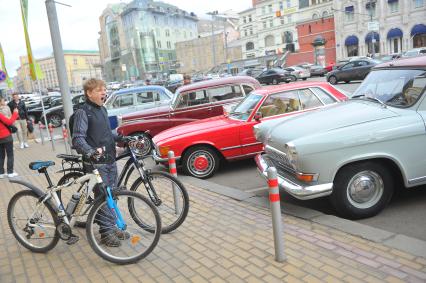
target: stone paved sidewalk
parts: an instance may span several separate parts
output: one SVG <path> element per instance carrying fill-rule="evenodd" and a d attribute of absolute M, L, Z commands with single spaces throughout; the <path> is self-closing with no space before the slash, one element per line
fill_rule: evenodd
<path fill-rule="evenodd" d="M 285 250 L 287 261 L 283 263 L 275 263 L 270 211 L 246 202 L 240 202 L 187 183 L 190 200 L 190 209 L 187 219 L 179 229 L 170 234 L 162 235 L 158 246 L 148 257 L 133 265 L 119 266 L 104 261 L 92 251 L 86 239 L 84 229 L 74 229 L 81 238 L 75 245 L 69 246 L 62 241 L 48 254 L 35 254 L 20 246 L 11 233 L 7 223 L 6 212 L 8 202 L 12 195 L 22 188 L 0 179 L 0 282 L 173 282 L 426 282 L 426 257 L 419 257 L 321 225 L 283 214 Z M 16 170 L 26 179 L 37 186 L 44 187 L 46 182 L 43 176 L 35 176 L 28 168 L 28 162 L 39 159 L 54 160 L 54 153 L 49 145 L 40 145 L 32 143 L 30 149 L 16 150 Z M 52 172 L 56 181 L 61 176 Z"/>

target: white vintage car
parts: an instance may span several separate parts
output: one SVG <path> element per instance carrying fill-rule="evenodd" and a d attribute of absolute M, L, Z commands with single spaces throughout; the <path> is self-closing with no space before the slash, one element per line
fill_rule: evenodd
<path fill-rule="evenodd" d="M 298 199 L 310 199 L 329 195 L 334 206 L 341 216 L 354 219 L 374 216 L 386 206 L 397 186 L 412 187 L 426 183 L 426 100 L 425 96 L 426 76 L 426 56 L 409 59 L 403 59 L 382 64 L 376 66 L 348 101 L 326 107 L 318 111 L 310 112 L 290 118 L 278 119 L 257 125 L 254 129 L 256 138 L 264 143 L 265 153 L 256 157 L 257 166 L 264 177 L 269 166 L 274 166 L 278 170 L 279 187 Z"/>

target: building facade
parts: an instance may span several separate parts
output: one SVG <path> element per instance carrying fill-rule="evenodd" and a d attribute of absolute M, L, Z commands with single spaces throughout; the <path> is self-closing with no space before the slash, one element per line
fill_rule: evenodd
<path fill-rule="evenodd" d="M 118 81 L 151 78 L 161 78 L 166 74 L 175 72 L 177 67 L 175 44 L 178 42 L 192 39 L 198 37 L 197 24 L 198 19 L 195 14 L 186 12 L 172 5 L 151 0 L 135 0 L 127 4 L 109 5 L 104 11 L 100 18 L 100 24 L 101 28 L 99 42 L 99 47 L 101 51 L 101 59 L 104 66 L 104 73 L 107 81 Z"/>
<path fill-rule="evenodd" d="M 269 0 L 265 1 L 253 1 L 254 7 L 239 13 L 240 18 L 239 23 L 240 39 L 242 46 L 243 59 L 246 59 L 285 53 L 287 51 L 293 52 L 299 50 L 299 45 L 297 39 L 297 34 L 296 23 L 299 19 L 298 8 L 298 1 L 294 0 L 276 1 Z"/>
<path fill-rule="evenodd" d="M 401 53 L 413 48 L 426 46 L 426 0 L 385 0 L 372 1 L 360 0 L 343 0 L 341 1 L 334 1 L 335 15 L 336 37 L 337 59 L 340 59 L 352 56 L 360 56 L 375 53 L 376 55 L 383 54 Z M 367 24 L 372 21 L 374 24 Z"/>
<path fill-rule="evenodd" d="M 64 50 L 64 54 L 65 64 L 70 90 L 76 92 L 82 90 L 82 86 L 85 80 L 91 78 L 102 78 L 99 51 L 69 50 Z M 58 81 L 56 65 L 54 55 L 48 57 L 37 59 L 36 60 L 40 67 L 43 74 L 42 78 L 39 78 L 40 89 L 44 92 L 55 90 L 59 90 L 59 81 Z M 39 92 L 39 87 L 37 81 L 31 80 L 27 56 L 20 56 L 20 66 L 17 70 L 17 73 L 15 85 L 16 90 L 20 92 Z"/>

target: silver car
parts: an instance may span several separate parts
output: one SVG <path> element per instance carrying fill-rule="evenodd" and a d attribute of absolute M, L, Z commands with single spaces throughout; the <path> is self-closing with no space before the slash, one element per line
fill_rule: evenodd
<path fill-rule="evenodd" d="M 297 79 L 305 80 L 311 76 L 310 71 L 304 68 L 296 66 L 290 66 L 292 67 L 287 67 L 283 69 L 289 72 Z"/>
<path fill-rule="evenodd" d="M 306 113 L 295 117 L 274 120 L 257 125 L 254 129 L 256 138 L 264 143 L 266 153 L 256 157 L 256 162 L 263 176 L 266 176 L 266 169 L 270 166 L 276 167 L 279 175 L 279 186 L 298 199 L 308 199 L 329 196 L 339 215 L 353 219 L 371 217 L 378 213 L 387 205 L 397 186 L 411 187 L 426 184 L 426 100 L 425 96 L 426 82 L 426 55 L 414 58 L 398 60 L 377 65 L 359 87 L 349 101 L 326 107 L 318 111 Z"/>

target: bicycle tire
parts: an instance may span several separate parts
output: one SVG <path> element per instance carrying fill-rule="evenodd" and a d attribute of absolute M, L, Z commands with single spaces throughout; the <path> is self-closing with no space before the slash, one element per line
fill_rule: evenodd
<path fill-rule="evenodd" d="M 23 190 L 18 192 L 13 196 L 9 202 L 7 210 L 7 217 L 9 226 L 13 234 L 19 243 L 26 248 L 33 252 L 40 253 L 45 253 L 49 251 L 54 248 L 57 244 L 60 238 L 58 233 L 55 229 L 54 235 L 51 242 L 47 246 L 43 247 L 36 247 L 27 241 L 22 237 L 18 233 L 17 229 L 13 222 L 13 214 L 17 201 L 22 197 L 27 196 L 34 197 L 38 203 L 40 198 L 33 191 L 27 190 Z M 58 226 L 60 221 L 55 212 L 54 208 L 47 202 L 43 203 L 47 208 L 53 220 L 55 227 Z M 42 231 L 39 235 L 43 233 Z"/>
<path fill-rule="evenodd" d="M 164 186 L 158 187 L 157 188 L 152 184 L 157 194 L 162 202 L 160 205 L 156 205 L 159 211 L 160 215 L 162 219 L 162 233 L 165 234 L 170 232 L 178 228 L 185 220 L 187 216 L 189 209 L 189 197 L 186 189 L 182 182 L 178 179 L 172 175 L 166 172 L 160 171 L 151 171 L 147 173 L 147 177 L 151 179 L 151 183 L 156 177 L 160 177 L 167 180 L 172 184 L 175 184 L 176 189 L 178 190 L 181 202 L 181 210 L 178 216 L 173 216 L 177 214 L 171 212 L 175 210 L 173 205 L 170 204 L 170 201 L 174 201 L 170 192 L 173 193 L 173 185 L 169 186 L 171 190 L 170 191 L 165 191 Z M 132 191 L 136 191 L 140 192 L 139 188 L 142 183 L 145 189 L 145 184 L 140 176 L 132 185 L 130 189 Z M 150 227 L 137 219 L 134 220 L 143 228 L 147 230 L 153 230 Z"/>
<path fill-rule="evenodd" d="M 60 178 L 57 184 L 57 186 L 60 186 L 65 184 L 72 179 L 76 179 L 85 175 L 84 174 L 82 171 L 70 171 Z M 84 228 L 86 227 L 86 221 L 83 221 L 77 220 L 74 225 L 75 227 Z M 63 202 L 61 196 L 61 191 L 57 191 L 58 198 L 60 199 L 63 204 Z M 82 187 L 81 185 L 78 190 L 79 191 Z"/>
<path fill-rule="evenodd" d="M 153 235 L 151 240 L 142 253 L 135 256 L 123 257 L 114 256 L 108 253 L 107 250 L 101 247 L 102 244 L 97 244 L 97 238 L 93 232 L 94 224 L 98 225 L 99 220 L 95 220 L 96 215 L 98 214 L 100 209 L 106 205 L 106 199 L 100 199 L 96 201 L 89 213 L 87 220 L 86 234 L 89 243 L 94 252 L 104 259 L 110 262 L 118 264 L 129 264 L 134 263 L 146 257 L 151 253 L 158 243 L 161 233 L 161 220 L 160 215 L 156 207 L 145 197 L 139 193 L 125 190 L 114 193 L 113 196 L 116 202 L 125 197 L 126 196 L 133 198 L 133 204 L 136 199 L 142 203 L 152 214 L 153 220 L 155 223 L 156 228 L 153 234 L 149 232 L 149 235 Z M 131 222 L 127 221 L 126 223 L 127 227 L 127 231 L 136 231 L 130 227 Z M 144 233 L 140 226 L 136 224 L 138 232 Z M 128 239 L 133 245 L 134 235 Z M 139 237 L 137 241 L 140 239 L 144 240 L 149 238 L 144 236 L 142 237 L 136 236 Z M 125 211 L 119 209 L 121 214 L 124 216 L 126 215 Z M 134 220 L 133 218 L 132 211 L 128 210 L 132 220 Z M 123 206 L 128 209 L 128 200 Z M 122 243 L 129 245 L 125 239 Z M 116 246 L 111 250 L 117 251 Z M 148 217 L 147 213 L 142 213 L 147 217 Z M 110 227 L 114 229 L 115 225 Z"/>

